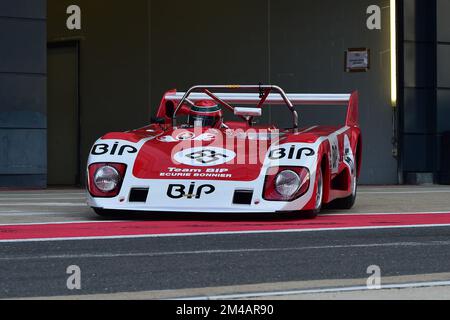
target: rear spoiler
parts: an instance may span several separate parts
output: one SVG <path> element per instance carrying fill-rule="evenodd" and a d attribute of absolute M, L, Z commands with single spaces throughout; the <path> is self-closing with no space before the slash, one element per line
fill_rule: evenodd
<path fill-rule="evenodd" d="M 359 97 L 357 90 L 351 94 L 285 94 L 281 88 L 274 86 L 197 86 L 186 92 L 168 91 L 164 97 L 163 101 L 170 101 L 178 106 L 176 112 L 181 107 L 180 102 L 191 104 L 201 100 L 208 100 L 223 103 L 230 108 L 230 104 L 241 105 L 251 105 L 260 107 L 264 104 L 277 105 L 287 105 L 291 109 L 296 105 L 337 105 L 347 106 L 346 126 L 358 126 L 359 110 L 358 111 Z M 212 92 L 213 89 L 259 89 L 259 93 L 223 92 Z M 194 92 L 194 90 L 201 90 L 205 92 Z M 277 92 L 271 93 L 273 91 Z"/>

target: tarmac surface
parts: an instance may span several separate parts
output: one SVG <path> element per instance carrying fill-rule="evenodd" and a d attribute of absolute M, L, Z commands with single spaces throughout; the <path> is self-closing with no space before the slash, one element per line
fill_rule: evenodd
<path fill-rule="evenodd" d="M 357 203 L 350 211 L 325 211 L 315 220 L 304 220 L 297 217 L 200 215 L 135 216 L 130 220 L 123 217 L 110 221 L 98 217 L 85 204 L 85 191 L 74 189 L 52 189 L 44 191 L 0 191 L 0 298 L 105 299 L 174 299 L 181 298 L 204 299 L 450 299 L 450 187 L 442 186 L 410 187 L 360 187 Z M 79 266 L 81 289 L 70 290 L 67 286 L 71 274 L 67 272 L 69 266 Z M 373 274 L 367 271 L 371 265 L 380 269 L 380 288 L 367 287 L 367 281 Z M 173 228 L 166 232 L 161 232 L 161 228 Z M 107 231 L 109 237 L 98 237 Z M 65 231 L 64 236 L 57 236 L 61 230 Z"/>

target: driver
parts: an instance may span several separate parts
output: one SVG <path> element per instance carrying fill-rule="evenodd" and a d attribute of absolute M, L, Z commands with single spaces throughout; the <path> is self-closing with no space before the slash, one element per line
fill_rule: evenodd
<path fill-rule="evenodd" d="M 188 122 L 190 126 L 197 127 L 204 127 L 221 128 L 223 121 L 223 114 L 221 109 L 219 105 L 212 101 L 206 100 L 196 101 L 189 112 Z"/>

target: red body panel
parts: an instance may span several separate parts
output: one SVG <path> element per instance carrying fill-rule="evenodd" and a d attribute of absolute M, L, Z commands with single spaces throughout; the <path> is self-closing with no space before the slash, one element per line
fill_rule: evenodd
<path fill-rule="evenodd" d="M 173 159 L 173 154 L 184 149 L 194 147 L 221 147 L 225 146 L 239 155 L 244 155 L 244 157 L 237 157 L 234 161 L 220 165 L 218 170 L 222 170 L 223 176 L 214 176 L 214 179 L 221 180 L 248 181 L 253 181 L 259 176 L 264 158 L 273 141 L 251 141 L 247 139 L 239 140 L 229 140 L 235 142 L 227 144 L 227 135 L 225 130 L 214 130 L 213 133 L 208 129 L 204 129 L 196 133 L 198 137 L 205 133 L 214 134 L 215 138 L 210 141 L 193 141 L 195 140 L 183 141 L 165 142 L 161 137 L 173 137 L 175 140 L 180 131 L 194 133 L 194 129 L 186 129 L 182 130 L 168 130 L 159 138 L 146 142 L 138 154 L 132 174 L 138 178 L 147 179 L 171 179 L 184 177 L 177 170 L 196 170 L 202 172 L 195 178 L 198 180 L 207 180 L 212 178 L 207 174 L 206 169 L 195 168 L 191 166 L 183 164 L 174 164 Z M 246 150 L 246 152 L 241 152 L 241 150 Z"/>

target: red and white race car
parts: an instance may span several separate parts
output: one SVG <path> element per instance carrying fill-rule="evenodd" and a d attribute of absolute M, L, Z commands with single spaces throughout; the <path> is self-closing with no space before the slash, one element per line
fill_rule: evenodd
<path fill-rule="evenodd" d="M 297 212 L 307 217 L 315 217 L 324 205 L 332 204 L 335 208 L 350 209 L 355 202 L 359 172 L 361 167 L 361 134 L 358 122 L 358 93 L 348 94 L 286 94 L 280 87 L 259 85 L 249 86 L 232 85 L 228 86 L 196 86 L 184 93 L 169 91 L 163 97 L 157 116 L 149 126 L 128 132 L 107 134 L 97 141 L 91 150 L 87 168 L 88 204 L 100 215 L 107 215 L 118 212 L 157 212 L 278 213 Z M 345 126 L 317 126 L 306 128 L 299 127 L 296 105 L 344 105 L 348 108 Z M 275 110 L 283 105 L 288 108 L 292 118 L 292 125 L 288 128 L 279 128 L 273 125 L 261 125 L 263 113 L 269 105 Z M 224 113 L 226 118 L 236 118 L 231 121 L 224 121 Z"/>

